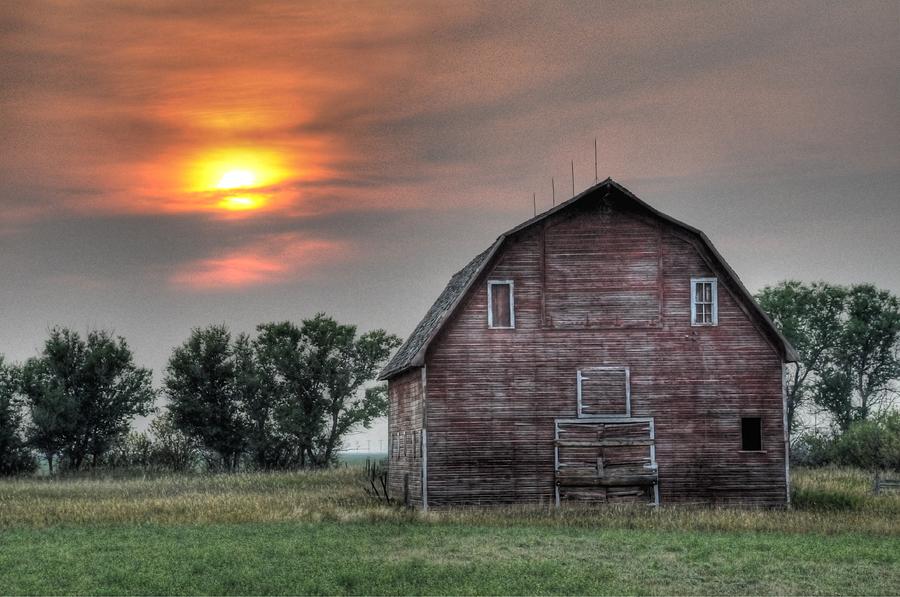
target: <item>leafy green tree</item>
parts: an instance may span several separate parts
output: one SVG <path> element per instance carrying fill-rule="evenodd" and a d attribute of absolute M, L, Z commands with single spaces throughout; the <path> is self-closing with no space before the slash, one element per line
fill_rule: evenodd
<path fill-rule="evenodd" d="M 258 469 L 282 469 L 303 466 L 305 452 L 294 436 L 286 432 L 279 426 L 277 417 L 280 407 L 295 388 L 287 381 L 278 378 L 273 357 L 279 350 L 269 343 L 272 337 L 264 337 L 251 343 L 245 336 L 236 348 L 238 364 L 237 375 L 242 391 L 241 402 L 248 421 L 247 447 L 251 460 Z M 258 350 L 263 351 L 267 358 L 259 359 Z M 278 341 L 290 341 L 288 336 Z M 267 366 L 267 375 L 261 370 Z"/>
<path fill-rule="evenodd" d="M 316 438 L 323 432 L 324 416 L 321 402 L 316 399 L 318 390 L 307 366 L 309 348 L 301 330 L 291 322 L 261 324 L 257 328 L 259 333 L 254 342 L 260 385 L 259 400 L 256 405 L 256 419 L 261 422 L 263 414 L 270 421 L 266 435 L 269 441 L 278 442 L 279 436 L 285 436 L 297 448 L 296 465 L 303 466 L 309 465 L 311 456 L 315 449 Z"/>
<path fill-rule="evenodd" d="M 880 290 L 871 285 L 857 285 L 850 288 L 845 297 L 845 315 L 837 342 L 819 373 L 820 381 L 815 390 L 814 401 L 829 412 L 840 431 L 845 432 L 853 422 L 867 419 L 889 408 L 898 394 L 897 382 L 900 374 L 900 301 L 889 292 Z"/>
<path fill-rule="evenodd" d="M 233 343 L 231 334 L 224 325 L 213 325 L 206 328 L 195 328 L 186 342 L 175 349 L 168 363 L 164 381 L 165 391 L 169 401 L 168 408 L 174 426 L 190 438 L 194 438 L 205 448 L 219 456 L 221 466 L 227 470 L 236 470 L 247 447 L 248 422 L 243 407 L 247 391 L 239 375 L 246 363 L 248 341 L 241 336 Z"/>
<path fill-rule="evenodd" d="M 839 286 L 818 282 L 809 285 L 794 281 L 786 281 L 774 287 L 765 287 L 756 298 L 802 357 L 786 380 L 789 419 L 795 427 L 797 408 L 810 402 L 829 413 L 838 432 L 844 432 L 855 421 L 867 419 L 891 406 L 897 395 L 900 375 L 900 305 L 896 297 L 871 285 Z"/>
<path fill-rule="evenodd" d="M 400 339 L 379 329 L 358 336 L 356 326 L 339 324 L 332 318 L 320 313 L 311 319 L 304 320 L 300 328 L 289 322 L 263 324 L 258 327 L 259 334 L 255 342 L 262 391 L 270 398 L 275 419 L 280 430 L 295 439 L 301 450 L 300 461 L 302 465 L 320 467 L 329 465 L 334 459 L 342 441 L 350 431 L 360 426 L 369 427 L 374 419 L 387 413 L 387 400 L 383 388 L 374 387 L 366 388 L 390 354 L 400 343 Z"/>
<path fill-rule="evenodd" d="M 800 355 L 800 361 L 789 368 L 785 381 L 789 425 L 793 431 L 799 422 L 796 416 L 797 410 L 812 399 L 818 379 L 817 375 L 828 363 L 841 335 L 842 325 L 841 321 L 846 293 L 844 288 L 817 281 L 808 285 L 798 281 L 791 280 L 763 288 L 756 296 L 757 301 Z"/>
<path fill-rule="evenodd" d="M 18 395 L 19 382 L 17 369 L 6 364 L 0 355 L 0 475 L 9 475 L 33 471 L 36 466 L 35 458 L 28 449 L 22 436 L 23 426 L 23 410 Z"/>
<path fill-rule="evenodd" d="M 92 465 L 96 465 L 107 450 L 127 433 L 134 417 L 147 415 L 152 411 L 157 392 L 152 388 L 150 370 L 136 366 L 126 341 L 105 331 L 90 332 L 85 341 L 73 330 L 58 327 L 52 329 L 40 355 L 27 361 L 22 368 L 21 389 L 31 416 L 28 438 L 31 445 L 45 456 L 52 471 L 54 459 L 61 458 L 66 467 L 77 470 L 90 458 Z"/>

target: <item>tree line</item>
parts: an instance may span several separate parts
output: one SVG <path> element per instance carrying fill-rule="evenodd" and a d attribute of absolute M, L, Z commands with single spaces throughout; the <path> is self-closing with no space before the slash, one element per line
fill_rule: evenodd
<path fill-rule="evenodd" d="M 788 417 L 792 435 L 793 460 L 812 465 L 832 463 L 861 466 L 900 469 L 900 416 L 895 409 L 900 395 L 900 300 L 893 294 L 869 284 L 846 286 L 817 282 L 784 281 L 774 286 L 766 286 L 755 298 L 799 354 L 799 361 L 788 368 L 785 383 Z M 811 419 L 824 421 L 824 426 L 810 425 Z"/>
<path fill-rule="evenodd" d="M 344 439 L 354 428 L 365 427 L 387 412 L 386 387 L 370 383 L 401 339 L 380 329 L 359 335 L 355 326 L 341 324 L 322 313 L 297 325 L 290 322 L 260 324 L 254 337 L 244 334 L 233 335 L 224 324 L 194 329 L 184 343 L 174 349 L 165 369 L 161 390 L 153 387 L 151 370 L 137 366 L 126 340 L 105 331 L 90 332 L 84 337 L 68 328 L 52 328 L 39 355 L 18 366 L 0 359 L 0 475 L 34 471 L 40 454 L 51 473 L 110 465 L 156 465 L 175 470 L 190 469 L 198 458 L 209 468 L 232 471 L 242 467 L 273 469 L 331 466 Z M 130 431 L 136 416 L 158 415 L 144 434 Z M 164 409 L 155 407 L 160 395 L 167 400 Z"/>

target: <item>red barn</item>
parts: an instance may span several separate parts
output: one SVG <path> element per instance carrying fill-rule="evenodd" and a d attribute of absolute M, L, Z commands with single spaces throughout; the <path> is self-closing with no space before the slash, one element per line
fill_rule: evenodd
<path fill-rule="evenodd" d="M 795 353 L 703 233 L 654 209 L 609 178 L 573 198 L 501 235 L 489 248 L 456 273 L 418 326 L 380 375 L 389 382 L 390 495 L 423 507 L 478 503 L 594 501 L 644 501 L 652 504 L 686 502 L 780 506 L 789 500 L 788 434 L 783 386 L 783 363 L 796 360 Z"/>

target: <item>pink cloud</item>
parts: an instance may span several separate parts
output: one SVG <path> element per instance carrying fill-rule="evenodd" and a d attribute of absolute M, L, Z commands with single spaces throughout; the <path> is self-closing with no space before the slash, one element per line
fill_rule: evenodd
<path fill-rule="evenodd" d="M 169 278 L 169 282 L 176 287 L 197 291 L 241 289 L 246 287 L 284 283 L 314 274 L 322 266 L 346 260 L 350 254 L 350 247 L 341 241 L 307 238 L 291 232 L 268 237 L 240 248 L 230 250 L 221 255 L 192 261 L 179 266 Z"/>

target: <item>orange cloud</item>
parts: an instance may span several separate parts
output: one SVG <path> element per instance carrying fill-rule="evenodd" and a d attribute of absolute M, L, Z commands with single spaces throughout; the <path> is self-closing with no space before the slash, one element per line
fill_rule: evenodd
<path fill-rule="evenodd" d="M 339 241 L 309 238 L 293 233 L 286 233 L 272 236 L 240 248 L 227 251 L 223 255 L 192 261 L 179 266 L 169 278 L 170 283 L 177 287 L 196 291 L 227 290 L 240 289 L 253 286 L 276 284 L 293 281 L 300 277 L 311 275 L 321 268 L 347 259 L 352 251 L 347 244 Z"/>

